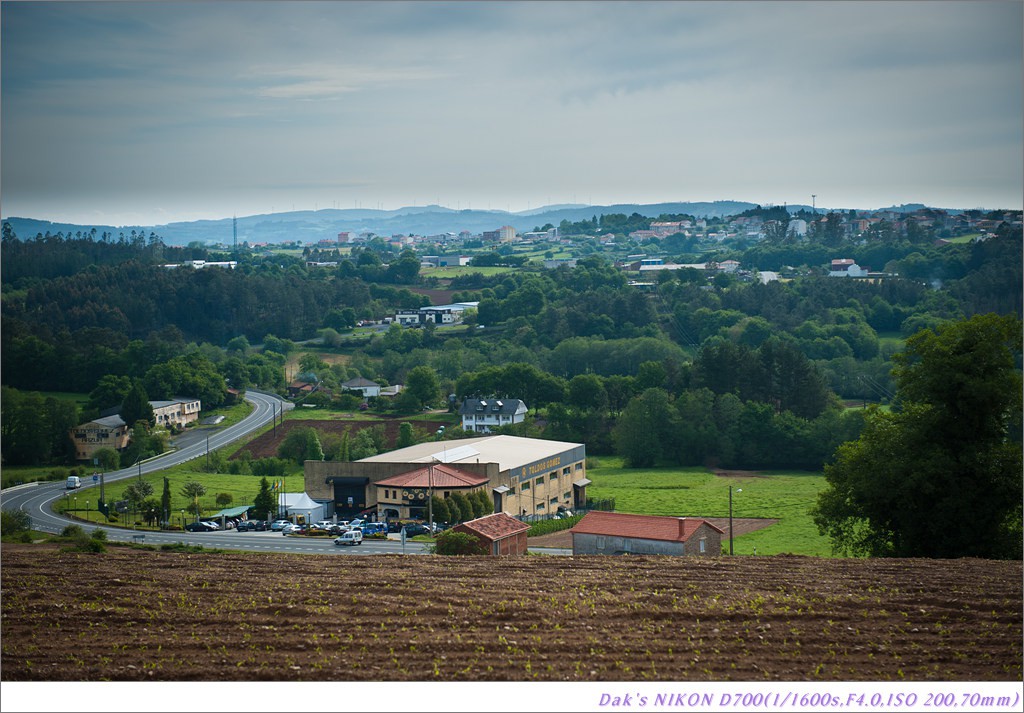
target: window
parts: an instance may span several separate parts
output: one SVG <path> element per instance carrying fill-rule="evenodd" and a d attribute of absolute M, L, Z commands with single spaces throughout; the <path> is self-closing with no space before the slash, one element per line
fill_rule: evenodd
<path fill-rule="evenodd" d="M 569 502 L 571 498 L 571 493 L 569 492 L 564 492 L 562 498 L 567 502 Z"/>
<path fill-rule="evenodd" d="M 575 470 L 577 470 L 578 471 L 583 469 L 583 463 L 581 462 L 579 462 L 575 464 Z"/>
<path fill-rule="evenodd" d="M 555 472 L 550 473 L 549 480 L 552 481 L 557 481 L 559 476 L 557 471 L 553 471 Z"/>
<path fill-rule="evenodd" d="M 524 492 L 530 490 L 531 485 L 530 482 L 523 482 L 521 485 L 521 490 Z"/>
<path fill-rule="evenodd" d="M 537 480 L 535 481 L 538 486 L 543 485 L 544 479 L 543 475 L 539 477 L 535 479 Z"/>
<path fill-rule="evenodd" d="M 699 552 L 703 554 L 704 553 L 706 552 L 706 538 L 702 537 L 699 542 Z"/>
<path fill-rule="evenodd" d="M 546 506 L 545 505 L 544 503 L 540 503 L 536 505 L 535 509 L 539 511 L 544 510 Z"/>
<path fill-rule="evenodd" d="M 513 495 L 516 493 L 515 486 L 510 486 L 508 493 L 509 495 Z"/>
<path fill-rule="evenodd" d="M 558 503 L 558 498 L 556 497 L 550 499 L 549 504 L 553 505 L 557 505 Z"/>
<path fill-rule="evenodd" d="M 603 550 L 605 546 L 605 536 L 597 536 L 596 547 L 599 550 Z"/>
<path fill-rule="evenodd" d="M 571 467 L 567 467 L 563 468 L 562 473 L 564 475 L 569 475 L 571 471 Z"/>

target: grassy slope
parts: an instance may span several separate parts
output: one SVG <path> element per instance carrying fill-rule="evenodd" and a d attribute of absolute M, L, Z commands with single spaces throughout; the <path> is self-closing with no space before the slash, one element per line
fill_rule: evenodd
<path fill-rule="evenodd" d="M 627 469 L 622 467 L 620 459 L 606 458 L 596 467 L 588 467 L 588 477 L 594 481 L 588 489 L 588 496 L 596 499 L 615 498 L 617 511 L 623 512 L 670 516 L 729 517 L 729 485 L 733 486 L 733 517 L 778 518 L 778 523 L 765 529 L 735 538 L 734 545 L 737 554 L 770 554 L 787 553 L 828 557 L 831 553 L 829 541 L 819 534 L 808 512 L 826 483 L 821 473 L 762 471 L 757 477 L 717 477 L 704 468 L 669 468 Z"/>

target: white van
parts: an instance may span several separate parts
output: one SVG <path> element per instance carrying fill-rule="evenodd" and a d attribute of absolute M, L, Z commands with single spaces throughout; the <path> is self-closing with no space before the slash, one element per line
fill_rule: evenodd
<path fill-rule="evenodd" d="M 356 529 L 345 532 L 334 540 L 334 545 L 360 545 L 363 540 L 363 534 L 361 530 Z"/>
<path fill-rule="evenodd" d="M 66 483 L 66 489 L 70 490 L 80 488 L 82 484 L 79 476 L 68 476 Z"/>

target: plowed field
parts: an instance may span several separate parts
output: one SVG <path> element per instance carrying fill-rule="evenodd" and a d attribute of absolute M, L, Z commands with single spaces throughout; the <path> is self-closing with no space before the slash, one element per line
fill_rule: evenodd
<path fill-rule="evenodd" d="M 644 557 L 571 557 L 464 558 L 377 556 L 322 556 L 148 552 L 112 547 L 104 554 L 65 553 L 50 545 L 2 545 L 2 680 L 48 680 L 277 681 L 413 681 L 834 680 L 1022 680 L 1022 562 L 816 559 L 792 556 L 691 559 Z"/>

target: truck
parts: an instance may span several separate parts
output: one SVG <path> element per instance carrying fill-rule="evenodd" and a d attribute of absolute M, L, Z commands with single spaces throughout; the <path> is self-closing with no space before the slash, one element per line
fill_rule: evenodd
<path fill-rule="evenodd" d="M 79 476 L 68 476 L 66 483 L 66 489 L 71 490 L 80 488 L 82 484 Z"/>

